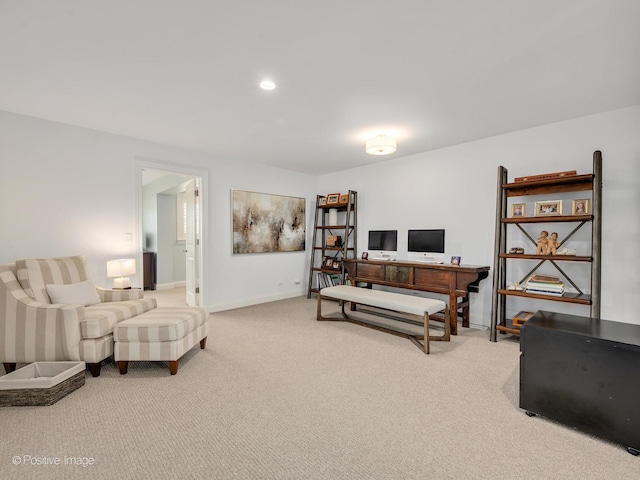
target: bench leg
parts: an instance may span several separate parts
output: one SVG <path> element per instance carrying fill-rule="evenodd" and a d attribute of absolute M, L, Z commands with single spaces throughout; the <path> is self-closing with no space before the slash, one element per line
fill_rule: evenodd
<path fill-rule="evenodd" d="M 429 324 L 429 316 L 428 312 L 425 312 L 424 317 L 424 337 L 423 342 L 424 344 L 423 349 L 426 355 L 430 353 L 430 346 L 429 341 L 430 343 Z"/>
<path fill-rule="evenodd" d="M 12 373 L 12 372 L 16 370 L 16 365 L 18 364 L 14 363 L 10 362 L 11 363 L 3 363 L 6 374 Z"/>
<path fill-rule="evenodd" d="M 437 336 L 430 336 L 430 341 L 450 341 L 451 337 L 451 326 L 450 317 L 452 313 L 449 308 L 445 308 L 444 312 L 444 334 Z"/>
<path fill-rule="evenodd" d="M 178 370 L 178 362 L 177 360 L 175 361 L 168 361 L 171 375 L 176 375 Z"/>
<path fill-rule="evenodd" d="M 349 319 L 345 312 L 345 305 L 347 302 L 342 300 L 338 300 L 341 305 L 341 310 L 342 318 L 324 317 L 322 316 L 321 309 L 322 301 L 323 297 L 318 293 L 317 306 L 317 315 L 316 317 L 317 321 L 344 321 Z"/>
<path fill-rule="evenodd" d="M 101 370 L 101 362 L 96 362 L 98 363 L 88 363 L 86 364 L 87 370 L 91 373 L 93 377 L 97 377 L 100 376 Z"/>
<path fill-rule="evenodd" d="M 128 369 L 128 361 L 119 361 L 117 362 L 120 374 L 123 375 L 127 373 Z"/>

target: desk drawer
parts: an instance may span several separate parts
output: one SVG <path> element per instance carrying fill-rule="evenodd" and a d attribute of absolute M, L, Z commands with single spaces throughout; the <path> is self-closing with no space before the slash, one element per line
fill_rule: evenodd
<path fill-rule="evenodd" d="M 447 289 L 451 286 L 453 273 L 445 271 L 440 271 L 433 269 L 415 269 L 414 278 L 414 285 L 421 287 L 434 287 Z"/>
<path fill-rule="evenodd" d="M 377 265 L 357 263 L 357 273 L 356 277 L 363 280 L 365 279 L 369 279 L 373 281 L 384 281 L 384 265 Z"/>

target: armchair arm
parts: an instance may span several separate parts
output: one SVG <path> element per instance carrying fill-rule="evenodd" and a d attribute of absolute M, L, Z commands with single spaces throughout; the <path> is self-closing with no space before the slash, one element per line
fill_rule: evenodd
<path fill-rule="evenodd" d="M 141 299 L 144 298 L 144 292 L 140 289 L 118 290 L 106 289 L 99 287 L 95 287 L 102 303 Z"/>
<path fill-rule="evenodd" d="M 28 363 L 36 361 L 80 360 L 79 344 L 81 339 L 80 321 L 84 319 L 85 313 L 84 307 L 80 305 L 43 304 L 35 301 L 20 289 L 9 291 L 5 287 L 4 292 L 0 291 L 0 336 L 3 340 L 0 344 L 0 358 L 3 363 Z"/>

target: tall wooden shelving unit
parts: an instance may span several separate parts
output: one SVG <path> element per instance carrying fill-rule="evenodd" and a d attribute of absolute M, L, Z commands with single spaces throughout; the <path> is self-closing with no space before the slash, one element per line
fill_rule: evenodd
<path fill-rule="evenodd" d="M 357 251 L 357 192 L 349 189 L 347 203 L 328 205 L 321 205 L 321 200 L 326 196 L 317 194 L 316 202 L 314 226 L 309 273 L 307 298 L 310 298 L 312 293 L 317 293 L 321 287 L 318 281 L 318 274 L 339 275 L 340 283 L 344 283 L 345 277 L 345 269 L 342 260 L 348 258 L 354 258 Z M 328 235 L 339 235 L 342 240 L 341 246 L 327 246 L 327 239 Z M 329 224 L 330 210 L 335 208 L 338 212 L 338 223 L 333 225 Z M 323 264 L 329 257 L 338 263 L 339 269 L 328 268 Z"/>
<path fill-rule="evenodd" d="M 511 323 L 506 317 L 506 301 L 509 296 L 523 297 L 532 300 L 545 300 L 586 305 L 590 305 L 590 317 L 599 319 L 601 304 L 601 245 L 602 223 L 602 155 L 599 150 L 593 153 L 593 174 L 575 175 L 536 180 L 508 183 L 508 170 L 502 166 L 498 167 L 494 269 L 490 341 L 497 341 L 497 332 L 520 334 L 520 327 Z M 571 236 L 586 224 L 591 224 L 591 256 L 557 255 L 542 255 L 507 253 L 507 238 L 509 226 L 518 228 L 535 246 L 536 242 L 522 225 L 531 224 L 547 224 L 560 222 L 577 224 L 571 233 L 563 240 L 562 245 L 570 245 Z M 584 215 L 572 215 L 507 217 L 507 198 L 562 193 L 570 192 L 592 192 L 592 204 L 591 213 Z M 528 293 L 524 291 L 507 289 L 507 261 L 537 261 L 537 263 L 519 283 L 523 282 L 547 261 L 573 286 L 577 293 L 565 293 L 561 296 L 556 296 Z M 583 262 L 590 263 L 590 279 L 580 278 L 576 284 L 565 272 L 560 265 L 565 262 Z M 590 294 L 583 293 L 578 283 L 590 287 Z"/>

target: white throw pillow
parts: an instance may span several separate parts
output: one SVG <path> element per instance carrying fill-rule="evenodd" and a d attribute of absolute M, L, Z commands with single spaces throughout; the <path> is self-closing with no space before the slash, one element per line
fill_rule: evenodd
<path fill-rule="evenodd" d="M 60 285 L 50 284 L 46 285 L 46 290 L 53 304 L 79 304 L 85 306 L 93 305 L 101 302 L 94 284 L 90 279 L 85 281 L 71 284 L 64 284 Z"/>

